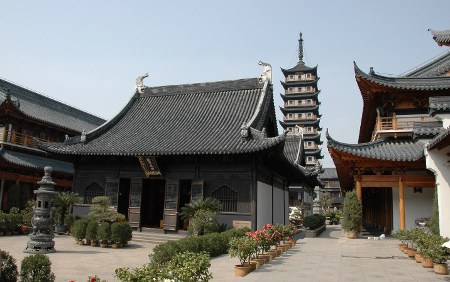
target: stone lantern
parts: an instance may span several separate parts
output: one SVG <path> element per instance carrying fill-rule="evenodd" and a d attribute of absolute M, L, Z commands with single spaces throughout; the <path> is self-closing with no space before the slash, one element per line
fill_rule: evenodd
<path fill-rule="evenodd" d="M 54 190 L 54 183 L 51 176 L 52 171 L 52 167 L 45 167 L 44 170 L 45 174 L 40 182 L 36 182 L 40 187 L 34 191 L 36 198 L 35 206 L 33 208 L 33 216 L 31 221 L 32 227 L 32 231 L 30 234 L 26 249 L 23 251 L 26 253 L 52 253 L 56 251 L 54 247 L 55 243 L 53 240 L 54 236 L 53 230 L 54 230 L 55 221 L 53 216 L 54 212 L 53 201 L 56 194 Z"/>

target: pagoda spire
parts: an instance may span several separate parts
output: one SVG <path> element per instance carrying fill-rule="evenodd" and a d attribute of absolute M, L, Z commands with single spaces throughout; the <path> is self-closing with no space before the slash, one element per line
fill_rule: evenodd
<path fill-rule="evenodd" d="M 299 45 L 299 51 L 298 49 L 299 57 L 299 63 L 304 63 L 303 60 L 303 43 L 302 34 L 300 31 L 299 37 L 299 41 L 298 39 Z"/>

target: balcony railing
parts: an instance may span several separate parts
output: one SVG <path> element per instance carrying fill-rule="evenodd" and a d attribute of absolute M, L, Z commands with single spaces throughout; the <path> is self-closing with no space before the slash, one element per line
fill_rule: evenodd
<path fill-rule="evenodd" d="M 401 134 L 405 135 L 412 134 L 412 129 L 417 126 L 418 123 L 424 123 L 437 122 L 434 118 L 428 115 L 397 115 L 395 114 L 391 117 L 384 117 L 378 116 L 373 135 L 373 139 L 377 139 L 382 135 L 397 135 Z"/>
<path fill-rule="evenodd" d="M 50 141 L 49 137 L 48 139 L 37 138 L 33 136 L 19 133 L 13 130 L 11 131 L 6 130 L 2 130 L 1 132 L 0 130 L 0 143 L 3 144 L 10 144 L 27 147 L 30 148 L 37 148 L 36 143 L 33 139 L 34 138 L 43 141 Z"/>
<path fill-rule="evenodd" d="M 287 76 L 285 81 L 287 82 L 298 81 L 311 81 L 316 79 L 316 77 L 314 76 L 308 76 L 310 77 L 302 76 L 297 76 L 291 77 Z"/>

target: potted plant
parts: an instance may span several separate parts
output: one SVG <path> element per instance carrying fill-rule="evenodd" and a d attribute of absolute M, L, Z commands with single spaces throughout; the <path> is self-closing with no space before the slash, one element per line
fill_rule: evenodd
<path fill-rule="evenodd" d="M 250 259 L 253 252 L 256 247 L 255 241 L 249 239 L 245 235 L 240 237 L 235 237 L 229 240 L 229 247 L 228 251 L 231 257 L 238 257 L 241 264 L 235 265 L 235 276 L 239 276 L 241 277 L 246 275 L 254 270 L 250 263 Z"/>
<path fill-rule="evenodd" d="M 122 237 L 121 233 L 122 233 L 123 228 L 121 228 L 121 226 L 119 222 L 115 222 L 111 224 L 111 234 L 110 239 L 112 247 L 113 248 L 119 248 L 120 246 L 120 241 Z"/>
<path fill-rule="evenodd" d="M 65 218 L 69 208 L 74 204 L 79 201 L 79 197 L 77 193 L 67 191 L 63 192 L 58 192 L 55 197 L 54 199 L 54 203 L 57 210 L 57 223 L 55 227 L 55 232 L 58 234 L 65 234 L 67 230 L 67 226 L 64 223 Z"/>
<path fill-rule="evenodd" d="M 2 262 L 0 265 L 1 281 L 8 282 L 13 282 L 17 281 L 18 273 L 16 259 L 11 256 L 8 252 L 1 250 L 0 251 L 0 261 Z"/>
<path fill-rule="evenodd" d="M 352 239 L 356 238 L 356 234 L 361 231 L 362 221 L 362 207 L 357 196 L 356 191 L 351 191 L 346 193 L 343 206 L 342 223 L 342 227 L 347 233 L 348 238 Z"/>
<path fill-rule="evenodd" d="M 97 246 L 97 229 L 98 223 L 92 220 L 89 220 L 86 229 L 86 243 L 91 245 L 92 246 Z"/>
<path fill-rule="evenodd" d="M 86 234 L 86 230 L 88 223 L 89 222 L 85 219 L 79 219 L 78 221 L 77 219 L 71 229 L 71 233 L 72 235 L 75 239 L 77 244 L 83 244 L 83 241 L 81 241 L 85 238 Z"/>
<path fill-rule="evenodd" d="M 106 248 L 110 239 L 111 233 L 111 228 L 109 223 L 107 222 L 101 222 L 98 227 L 97 233 L 97 237 L 102 248 Z"/>
<path fill-rule="evenodd" d="M 132 237 L 132 229 L 128 222 L 126 221 L 119 222 L 119 223 L 121 227 L 120 238 L 120 242 L 122 246 L 127 246 L 129 241 L 131 241 Z"/>
<path fill-rule="evenodd" d="M 449 273 L 448 270 L 447 260 L 449 260 L 450 258 L 450 250 L 442 245 L 449 240 L 447 239 L 449 238 L 444 238 L 438 235 L 433 235 L 430 247 L 431 249 L 431 257 L 433 261 L 433 265 L 435 273 L 440 274 L 446 275 Z"/>
<path fill-rule="evenodd" d="M 55 276 L 51 270 L 51 261 L 46 255 L 42 254 L 34 254 L 24 258 L 21 263 L 21 269 L 20 273 L 21 281 L 25 282 L 42 281 L 51 282 L 55 281 Z"/>

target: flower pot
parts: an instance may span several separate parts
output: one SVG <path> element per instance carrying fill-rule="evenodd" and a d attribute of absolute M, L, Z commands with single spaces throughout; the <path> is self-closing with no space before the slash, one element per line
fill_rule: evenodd
<path fill-rule="evenodd" d="M 248 274 L 252 271 L 251 265 L 243 265 L 245 266 L 239 265 L 235 265 L 235 276 L 242 277 L 246 276 Z"/>
<path fill-rule="evenodd" d="M 270 260 L 270 255 L 268 254 L 261 254 L 259 257 L 263 259 L 264 259 L 264 263 L 266 263 L 270 261 L 271 259 Z"/>
<path fill-rule="evenodd" d="M 347 234 L 347 238 L 351 239 L 355 239 L 357 234 L 357 232 L 355 231 L 348 231 Z"/>
<path fill-rule="evenodd" d="M 100 247 L 103 248 L 105 248 L 109 245 L 106 243 L 100 243 Z"/>
<path fill-rule="evenodd" d="M 276 251 L 270 251 L 267 253 L 269 256 L 269 260 L 273 260 L 275 257 L 276 259 L 277 253 Z"/>
<path fill-rule="evenodd" d="M 422 258 L 421 265 L 422 263 L 422 267 L 427 268 L 432 268 L 433 266 L 433 260 L 430 258 Z"/>
<path fill-rule="evenodd" d="M 255 265 L 255 269 L 259 269 L 263 264 L 264 266 L 264 258 L 260 257 L 262 258 L 253 258 L 251 261 L 251 263 L 256 263 Z"/>
<path fill-rule="evenodd" d="M 445 275 L 449 274 L 448 270 L 448 266 L 447 263 L 442 264 L 440 263 L 434 263 L 434 272 L 437 274 Z"/>
<path fill-rule="evenodd" d="M 405 245 L 407 244 L 399 244 L 399 250 L 403 252 L 404 248 L 408 247 Z"/>
<path fill-rule="evenodd" d="M 422 259 L 422 257 L 420 253 L 418 252 L 416 252 L 415 255 L 415 260 L 417 263 L 421 263 Z"/>
<path fill-rule="evenodd" d="M 281 247 L 283 247 L 285 252 L 289 250 L 290 246 L 290 244 L 282 244 Z"/>
<path fill-rule="evenodd" d="M 256 262 L 252 262 L 252 261 L 248 264 L 250 264 L 252 271 L 256 270 Z"/>
<path fill-rule="evenodd" d="M 116 249 L 120 247 L 120 244 L 118 243 L 114 243 L 110 246 L 112 246 L 112 248 Z"/>
<path fill-rule="evenodd" d="M 276 256 L 279 256 L 283 253 L 284 249 L 285 248 L 278 248 L 274 251 L 276 251 Z"/>
<path fill-rule="evenodd" d="M 95 241 L 91 241 L 91 245 L 92 247 L 96 247 L 97 246 L 97 242 Z"/>
<path fill-rule="evenodd" d="M 416 257 L 415 256 L 416 251 L 414 249 L 410 248 L 407 253 L 408 257 L 412 258 Z"/>

